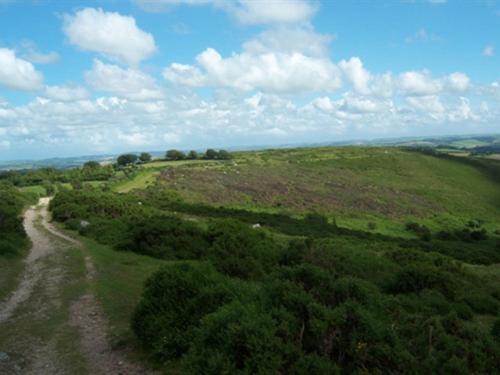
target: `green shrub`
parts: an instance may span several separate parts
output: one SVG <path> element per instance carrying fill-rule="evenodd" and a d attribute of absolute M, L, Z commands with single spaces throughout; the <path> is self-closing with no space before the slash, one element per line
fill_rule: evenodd
<path fill-rule="evenodd" d="M 452 280 L 450 275 L 435 267 L 422 263 L 414 263 L 406 266 L 396 274 L 392 283 L 389 287 L 389 290 L 394 293 L 417 293 L 425 289 L 437 289 L 447 296 L 452 296 L 455 290 Z"/>
<path fill-rule="evenodd" d="M 488 295 L 484 294 L 475 293 L 465 296 L 464 300 L 470 307 L 474 312 L 481 314 L 487 314 L 496 315 L 498 312 L 498 302 L 492 297 Z"/>
<path fill-rule="evenodd" d="M 224 306 L 203 318 L 200 327 L 196 329 L 196 333 L 190 350 L 184 360 L 184 366 L 190 373 L 205 374 L 266 374 L 279 373 L 283 360 L 283 353 L 280 340 L 276 336 L 277 325 L 270 315 L 263 312 L 257 307 L 253 305 L 244 305 L 239 302 L 235 301 L 230 304 Z"/>
<path fill-rule="evenodd" d="M 222 275 L 218 274 L 210 264 L 204 263 L 173 263 L 164 267 L 153 275 L 146 283 L 143 296 L 132 317 L 132 327 L 141 344 L 156 357 L 163 360 L 168 359 L 178 358 L 187 352 L 194 338 L 195 330 L 204 316 L 216 310 L 223 304 L 234 298 L 227 280 Z"/>
<path fill-rule="evenodd" d="M 500 341 L 500 319 L 496 319 L 491 329 L 491 334 L 495 339 Z"/>
<path fill-rule="evenodd" d="M 152 217 L 140 219 L 130 223 L 126 238 L 118 247 L 139 253 L 165 259 L 199 259 L 205 252 L 209 245 L 204 233 L 198 226 L 194 224 L 175 217 L 165 216 L 152 216 Z"/>
<path fill-rule="evenodd" d="M 273 264 L 277 263 L 279 255 L 279 248 L 273 239 L 260 230 L 256 230 L 237 221 L 228 219 L 210 223 L 207 234 L 207 238 L 211 245 L 207 250 L 206 257 L 212 261 L 212 262 L 219 271 L 229 276 L 245 278 L 255 278 L 263 276 L 266 271 L 268 271 Z"/>

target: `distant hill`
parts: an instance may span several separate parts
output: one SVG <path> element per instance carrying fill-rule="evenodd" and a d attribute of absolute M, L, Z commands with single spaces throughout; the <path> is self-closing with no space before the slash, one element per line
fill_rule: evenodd
<path fill-rule="evenodd" d="M 260 145 L 233 147 L 227 147 L 228 150 L 235 151 L 291 148 L 304 147 L 337 146 L 350 146 L 354 145 L 365 146 L 383 146 L 400 147 L 423 148 L 466 150 L 472 154 L 495 154 L 500 153 L 500 134 L 495 135 L 467 135 L 455 136 L 421 137 L 388 138 L 369 140 L 355 140 L 309 143 L 295 143 L 275 145 Z M 64 169 L 77 167 L 88 161 L 108 162 L 114 160 L 120 154 L 105 154 L 101 155 L 91 155 L 71 157 L 61 157 L 38 160 L 28 160 L 0 161 L 0 170 L 18 170 L 50 167 Z M 163 157 L 165 151 L 147 151 L 154 157 Z"/>

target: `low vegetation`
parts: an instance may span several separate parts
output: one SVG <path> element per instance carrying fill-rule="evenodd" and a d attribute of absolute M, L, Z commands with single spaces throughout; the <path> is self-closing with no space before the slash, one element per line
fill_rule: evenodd
<path fill-rule="evenodd" d="M 0 182 L 0 257 L 5 256 L 16 256 L 21 250 L 26 248 L 27 242 L 26 235 L 23 228 L 21 215 L 24 207 L 28 204 L 34 202 L 33 195 L 19 192 L 16 188 L 8 184 Z"/>
<path fill-rule="evenodd" d="M 133 331 L 142 348 L 159 365 L 186 373 L 389 373 L 405 372 L 410 368 L 418 368 L 419 372 L 489 373 L 500 365 L 499 338 L 500 286 L 494 270 L 500 259 L 499 235 L 493 229 L 499 222 L 494 198 L 498 193 L 498 182 L 482 167 L 426 154 L 394 150 L 397 155 L 388 159 L 383 150 L 366 150 L 377 161 L 364 160 L 364 149 L 326 150 L 319 149 L 237 154 L 231 162 L 221 161 L 214 164 L 165 164 L 160 181 L 144 189 L 120 194 L 100 189 L 61 190 L 50 204 L 54 218 L 80 233 L 121 252 L 128 251 L 160 259 L 162 267 L 149 278 L 137 307 L 129 309 Z M 428 202 L 422 211 L 393 211 L 367 216 L 363 229 L 342 226 L 337 218 L 348 212 L 358 212 L 355 205 L 319 210 L 314 205 L 297 207 L 284 201 L 278 209 L 265 198 L 237 205 L 224 193 L 237 189 L 227 181 L 240 181 L 236 168 L 242 175 L 279 175 L 284 184 L 294 187 L 299 172 L 319 178 L 314 190 L 327 179 L 324 174 L 328 169 L 333 186 L 343 174 L 351 176 L 349 189 L 362 182 L 374 184 L 373 200 L 390 185 L 400 200 L 394 204 L 405 205 L 411 202 Z M 460 198 L 467 180 L 473 177 L 478 190 L 486 194 L 469 203 Z M 424 180 L 418 184 L 413 176 L 397 177 L 396 170 L 404 174 L 405 165 L 419 165 L 416 175 Z M 379 234 L 380 225 L 390 221 L 396 229 Z M 194 194 L 196 181 L 207 189 L 207 195 Z M 295 196 L 307 202 L 308 193 L 296 191 Z M 244 193 L 255 191 L 250 177 Z M 203 180 L 207 173 L 217 174 L 216 180 Z M 224 189 L 214 200 L 211 195 L 217 188 Z M 444 212 L 456 217 L 443 223 Z M 276 194 L 276 189 L 267 184 L 267 194 Z M 431 182 L 435 189 L 430 192 L 423 187 Z M 225 179 L 231 168 L 233 180 Z M 429 219 L 434 213 L 441 213 L 439 218 Z M 393 181 L 385 181 L 388 175 L 395 176 Z"/>
<path fill-rule="evenodd" d="M 500 284 L 497 277 L 500 260 L 500 164 L 493 160 L 451 156 L 434 150 L 344 147 L 230 153 L 209 149 L 203 154 L 169 150 L 161 161 L 146 153 L 121 155 L 113 166 L 88 161 L 82 168 L 62 171 L 49 169 L 0 174 L 0 254 L 7 255 L 26 245 L 19 214 L 36 194 L 56 194 L 50 205 L 53 219 L 89 238 L 84 241 L 102 271 L 97 290 L 123 338 L 133 335 L 144 353 L 161 368 L 184 373 L 288 373 L 293 374 L 376 373 L 404 373 L 416 368 L 418 373 L 489 373 L 500 366 Z"/>

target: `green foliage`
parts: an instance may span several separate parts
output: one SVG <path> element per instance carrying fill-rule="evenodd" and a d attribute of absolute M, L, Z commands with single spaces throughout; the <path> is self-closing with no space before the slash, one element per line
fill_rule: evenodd
<path fill-rule="evenodd" d="M 207 149 L 203 157 L 207 160 L 216 160 L 214 159 L 223 160 L 229 160 L 233 158 L 233 155 L 226 150 L 222 149 L 218 151 L 214 149 Z"/>
<path fill-rule="evenodd" d="M 120 166 L 126 166 L 132 164 L 134 164 L 138 159 L 137 155 L 133 154 L 122 154 L 124 155 L 120 155 L 117 159 L 117 165 Z"/>
<path fill-rule="evenodd" d="M 126 238 L 122 243 L 118 245 L 121 249 L 128 249 L 143 254 L 165 259 L 193 259 L 200 258 L 208 246 L 208 243 L 202 230 L 197 226 L 174 217 L 162 216 L 154 216 L 134 221 L 129 227 L 127 231 Z"/>
<path fill-rule="evenodd" d="M 211 224 L 208 230 L 207 237 L 211 245 L 207 250 L 206 256 L 208 257 L 219 271 L 230 276 L 245 278 L 253 278 L 261 276 L 272 267 L 277 258 L 278 248 L 275 242 L 271 238 L 261 231 L 253 229 L 236 221 L 227 219 L 222 221 L 216 222 Z"/>
<path fill-rule="evenodd" d="M 142 299 L 137 307 L 132 320 L 132 327 L 143 346 L 150 351 L 154 356 L 163 360 L 178 358 L 187 352 L 191 345 L 201 319 L 206 315 L 214 311 L 225 302 L 229 301 L 233 298 L 231 293 L 226 287 L 227 282 L 209 263 L 173 263 L 164 267 L 147 281 Z"/>
<path fill-rule="evenodd" d="M 165 155 L 168 160 L 184 160 L 186 157 L 186 155 L 181 151 L 173 149 L 166 151 L 166 155 Z"/>
<path fill-rule="evenodd" d="M 21 193 L 15 188 L 7 184 L 0 182 L 0 256 L 12 256 L 17 255 L 22 248 L 26 246 L 26 235 L 23 228 L 21 214 L 23 207 L 29 203 L 33 203 L 33 198 L 29 195 Z"/>
<path fill-rule="evenodd" d="M 390 150 L 386 155 L 377 150 L 366 149 L 367 158 L 356 149 L 345 148 L 333 160 L 323 149 L 301 151 L 277 150 L 253 155 L 242 168 L 239 153 L 237 163 L 194 163 L 181 167 L 172 162 L 170 179 L 142 191 L 126 194 L 117 194 L 88 190 L 58 193 L 52 203 L 53 217 L 82 233 L 114 247 L 169 260 L 168 265 L 150 278 L 133 316 L 132 326 L 141 346 L 166 368 L 174 361 L 182 373 L 375 373 L 404 373 L 414 368 L 419 373 L 490 373 L 499 366 L 498 323 L 492 324 L 498 314 L 500 292 L 494 264 L 500 261 L 496 238 L 487 236 L 496 227 L 495 212 L 475 214 L 466 201 L 450 203 L 449 197 L 465 196 L 459 185 L 467 186 L 472 175 L 478 181 L 478 199 L 483 208 L 490 207 L 479 195 L 492 197 L 493 176 L 475 166 L 433 156 Z M 368 217 L 376 226 L 361 222 L 359 231 L 342 227 L 342 207 L 337 211 L 328 199 L 332 194 L 341 202 L 363 202 L 363 209 L 369 211 L 378 204 L 388 208 L 385 219 L 376 215 Z M 248 204 L 229 205 L 230 200 L 201 200 L 184 181 L 195 186 L 200 180 L 204 197 L 221 188 L 221 195 L 235 194 L 235 200 L 249 197 Z M 266 178 L 262 168 L 280 176 L 263 195 L 251 195 L 260 188 L 251 179 L 253 170 L 259 183 Z M 449 216 L 442 222 L 429 218 L 428 212 L 438 212 L 444 207 L 465 210 L 464 216 Z M 366 231 L 383 231 L 389 217 L 398 233 L 381 235 Z M 306 205 L 319 196 L 325 207 Z M 406 173 L 409 165 L 414 167 L 419 181 Z M 300 194 L 284 199 L 296 186 L 300 187 Z M 276 210 L 275 190 L 280 194 L 280 211 Z M 488 267 L 466 265 L 460 262 L 492 264 Z M 323 172 L 332 185 L 320 185 Z M 437 194 L 431 197 L 428 187 L 435 183 Z M 245 173 L 243 185 L 238 183 L 238 176 Z M 219 158 L 218 151 L 212 150 L 210 157 Z M 249 195 L 237 195 L 240 190 L 250 191 Z M 382 202 L 373 202 L 371 192 Z M 82 219 L 91 223 L 82 228 Z M 264 205 L 268 198 L 273 208 Z M 281 184 L 290 177 L 291 184 Z M 345 195 L 339 186 L 350 192 Z"/>
<path fill-rule="evenodd" d="M 260 311 L 257 306 L 248 304 L 244 305 L 239 302 L 234 301 L 205 316 L 196 332 L 188 354 L 184 358 L 184 366 L 190 373 L 207 374 L 266 374 L 279 373 L 282 366 L 282 355 L 280 339 L 276 336 L 277 327 L 275 322 L 270 315 Z"/>
<path fill-rule="evenodd" d="M 151 154 L 144 152 L 142 152 L 139 156 L 139 160 L 144 163 L 147 162 L 151 161 L 152 157 Z"/>
<path fill-rule="evenodd" d="M 194 160 L 198 159 L 198 153 L 194 150 L 190 150 L 186 157 L 186 158 L 190 160 Z"/>
<path fill-rule="evenodd" d="M 207 149 L 204 156 L 205 159 L 210 160 L 216 159 L 218 154 L 216 150 L 212 149 Z"/>
<path fill-rule="evenodd" d="M 96 161 L 88 161 L 84 163 L 82 168 L 85 169 L 96 169 L 100 167 L 100 163 Z"/>

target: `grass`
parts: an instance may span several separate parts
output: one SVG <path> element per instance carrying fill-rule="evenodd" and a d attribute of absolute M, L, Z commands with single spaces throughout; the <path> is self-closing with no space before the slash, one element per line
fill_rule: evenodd
<path fill-rule="evenodd" d="M 43 186 L 39 185 L 34 185 L 30 186 L 26 186 L 18 189 L 22 192 L 29 193 L 34 193 L 39 195 L 40 196 L 45 196 L 46 194 L 46 190 Z"/>
<path fill-rule="evenodd" d="M 339 223 L 350 228 L 366 230 L 368 222 L 375 222 L 379 232 L 392 235 L 404 233 L 404 222 L 411 220 L 424 222 L 433 229 L 454 228 L 460 227 L 473 218 L 485 220 L 487 229 L 496 230 L 500 222 L 500 191 L 498 183 L 477 166 L 460 162 L 463 158 L 440 158 L 430 155 L 393 148 L 344 147 L 340 148 L 326 148 L 258 151 L 236 153 L 233 161 L 208 164 L 180 164 L 162 171 L 160 179 L 164 188 L 175 191 L 187 202 L 229 206 L 248 210 L 279 211 L 294 215 L 300 215 L 312 211 L 317 211 L 329 217 L 335 217 Z M 496 165 L 500 172 L 500 164 Z"/>
<path fill-rule="evenodd" d="M 126 193 L 132 190 L 137 189 L 144 189 L 153 184 L 156 180 L 156 178 L 159 174 L 159 172 L 154 170 L 145 170 L 137 173 L 132 179 L 128 180 L 123 180 L 117 183 L 113 187 L 113 191 L 121 193 Z"/>
<path fill-rule="evenodd" d="M 87 238 L 79 237 L 93 258 L 98 276 L 95 286 L 95 292 L 103 307 L 107 317 L 112 324 L 111 333 L 115 341 L 120 342 L 134 340 L 130 327 L 130 318 L 140 298 L 145 280 L 154 272 L 166 262 L 160 260 L 130 252 L 119 252 Z"/>

